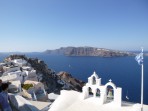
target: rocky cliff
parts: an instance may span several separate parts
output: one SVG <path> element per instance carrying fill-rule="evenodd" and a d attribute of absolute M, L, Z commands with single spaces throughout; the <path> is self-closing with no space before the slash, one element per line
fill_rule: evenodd
<path fill-rule="evenodd" d="M 46 50 L 45 53 L 50 54 L 62 55 L 71 56 L 92 56 L 107 57 L 115 57 L 128 56 L 132 56 L 136 54 L 130 52 L 126 52 L 120 51 L 105 49 L 103 48 L 87 47 L 61 47 L 60 49 L 52 50 Z"/>
<path fill-rule="evenodd" d="M 48 93 L 53 92 L 58 93 L 63 89 L 68 90 L 72 90 L 81 91 L 82 89 L 83 84 L 84 86 L 84 82 L 81 81 L 76 79 L 77 78 L 72 77 L 72 75 L 71 75 L 66 72 L 61 72 L 57 74 L 55 74 L 55 72 L 48 68 L 47 64 L 44 63 L 44 61 L 40 60 L 37 58 L 28 58 L 24 55 L 11 55 L 4 60 L 6 61 L 16 59 L 23 59 L 27 61 L 28 62 L 27 64 L 36 70 L 38 76 L 42 76 L 42 80 L 41 81 L 46 87 L 46 89 Z"/>
<path fill-rule="evenodd" d="M 60 71 L 62 72 L 60 72 L 57 74 L 58 78 L 58 82 L 61 84 L 63 84 L 63 88 L 66 89 L 78 90 L 82 90 L 82 88 L 84 84 L 85 83 L 81 81 L 76 79 L 77 78 L 73 78 L 72 75 L 66 72 Z"/>

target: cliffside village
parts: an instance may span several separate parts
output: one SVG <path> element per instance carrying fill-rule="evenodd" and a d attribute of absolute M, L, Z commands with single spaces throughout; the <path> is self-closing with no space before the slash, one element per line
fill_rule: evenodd
<path fill-rule="evenodd" d="M 26 111 L 26 108 L 31 110 L 28 111 L 36 111 L 40 110 L 44 111 L 48 110 L 52 100 L 52 98 L 54 96 L 53 100 L 57 96 L 52 94 L 46 94 L 48 93 L 45 91 L 45 87 L 43 83 L 39 81 L 42 79 L 42 76 L 38 76 L 36 73 L 36 69 L 35 71 L 31 66 L 26 60 L 22 59 L 13 59 L 12 61 L 10 57 L 5 59 L 5 61 L 6 62 L 0 63 L 0 75 L 1 75 L 0 79 L 1 79 L 3 83 L 5 83 L 9 82 L 10 84 L 8 90 L 8 92 L 10 96 L 10 101 L 12 101 L 14 109 L 23 111 L 22 110 Z M 36 106 L 38 108 L 36 108 L 32 106 Z M 23 106 L 22 108 L 19 106 Z M 51 97 L 51 99 L 49 99 L 50 97 Z M 40 62 L 39 60 L 38 62 Z M 49 95 L 53 95 L 51 96 Z M 18 102 L 19 101 L 21 102 Z"/>

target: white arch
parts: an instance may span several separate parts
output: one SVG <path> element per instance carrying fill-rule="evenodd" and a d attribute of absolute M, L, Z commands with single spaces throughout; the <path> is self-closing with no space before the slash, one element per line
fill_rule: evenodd
<path fill-rule="evenodd" d="M 105 86 L 105 93 L 106 91 L 105 96 L 105 101 L 107 101 L 107 87 L 110 86 L 113 88 L 114 93 L 113 97 L 117 96 L 116 95 L 115 93 L 117 92 L 115 91 L 117 88 L 115 84 L 111 82 L 111 79 L 110 82 L 108 82 Z M 115 101 L 115 99 L 112 100 Z"/>
<path fill-rule="evenodd" d="M 107 87 L 108 86 L 112 86 L 114 90 L 117 89 L 116 85 L 114 83 L 110 82 L 108 82 L 105 86 L 105 90 Z"/>

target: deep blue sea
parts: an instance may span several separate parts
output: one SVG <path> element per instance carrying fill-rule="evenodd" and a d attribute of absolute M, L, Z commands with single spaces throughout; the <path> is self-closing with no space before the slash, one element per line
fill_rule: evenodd
<path fill-rule="evenodd" d="M 87 82 L 87 78 L 95 71 L 102 80 L 102 84 L 106 84 L 110 78 L 111 80 L 112 78 L 112 82 L 116 84 L 117 87 L 122 87 L 122 99 L 125 100 L 126 100 L 125 96 L 126 96 L 128 90 L 128 95 L 129 99 L 128 101 L 132 102 L 136 102 L 140 103 L 140 99 L 141 77 L 141 68 L 135 60 L 135 57 L 116 57 L 112 58 L 92 57 L 76 57 L 58 56 L 45 54 L 37 53 L 25 53 L 26 56 L 35 58 L 36 57 L 42 60 L 44 60 L 48 67 L 55 71 L 56 73 L 60 71 L 65 71 L 71 74 L 76 78 L 77 78 L 86 82 Z M 144 103 L 147 104 L 148 104 L 148 57 L 144 57 Z M 9 55 L 10 54 L 0 54 L 0 61 L 2 61 L 5 57 Z"/>

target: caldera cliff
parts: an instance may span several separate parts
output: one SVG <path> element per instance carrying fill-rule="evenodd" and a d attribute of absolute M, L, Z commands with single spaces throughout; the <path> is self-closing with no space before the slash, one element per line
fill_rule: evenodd
<path fill-rule="evenodd" d="M 58 55 L 73 56 L 91 56 L 106 57 L 118 57 L 127 56 L 131 56 L 135 55 L 134 53 L 122 51 L 112 50 L 103 48 L 87 47 L 61 47 L 61 48 L 53 50 L 47 50 L 43 53 L 52 54 Z"/>

